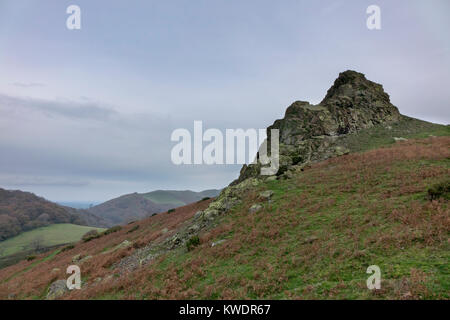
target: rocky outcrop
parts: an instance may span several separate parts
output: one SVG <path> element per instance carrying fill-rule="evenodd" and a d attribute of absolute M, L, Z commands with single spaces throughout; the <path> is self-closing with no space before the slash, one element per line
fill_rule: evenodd
<path fill-rule="evenodd" d="M 346 71 L 340 74 L 320 104 L 314 105 L 304 101 L 297 101 L 287 108 L 284 118 L 275 121 L 273 125 L 267 128 L 268 143 L 270 147 L 270 137 L 271 129 L 278 129 L 280 138 L 280 166 L 277 175 L 285 173 L 291 166 L 300 165 L 310 162 L 323 160 L 335 156 L 346 154 L 350 151 L 338 141 L 341 136 L 356 133 L 360 130 L 370 128 L 379 123 L 398 121 L 401 117 L 397 108 L 391 104 L 389 95 L 385 93 L 382 86 L 366 79 L 364 74 L 353 71 Z M 260 173 L 260 164 L 243 166 L 238 179 L 233 184 L 239 183 L 250 177 L 257 177 Z"/>
<path fill-rule="evenodd" d="M 49 287 L 47 295 L 47 300 L 53 300 L 58 298 L 62 296 L 70 290 L 67 287 L 66 280 L 58 280 L 54 282 L 49 286 Z"/>
<path fill-rule="evenodd" d="M 217 222 L 217 218 L 235 206 L 241 203 L 242 196 L 260 185 L 262 177 L 268 181 L 282 177 L 287 178 L 292 176 L 298 171 L 302 171 L 309 163 L 326 159 L 331 157 L 343 155 L 350 151 L 339 138 L 382 123 L 396 121 L 402 117 L 397 108 L 390 103 L 389 96 L 384 91 L 382 86 L 366 79 L 363 74 L 352 71 L 347 71 L 340 74 L 333 86 L 329 89 L 325 98 L 319 105 L 312 105 L 308 102 L 300 101 L 294 102 L 286 111 L 285 118 L 275 121 L 273 125 L 267 128 L 268 144 L 270 144 L 270 129 L 279 129 L 280 141 L 279 145 L 280 151 L 279 157 L 280 165 L 277 176 L 265 177 L 260 176 L 260 164 L 244 165 L 237 180 L 233 181 L 205 210 L 197 212 L 190 223 L 179 229 L 177 233 L 170 236 L 159 246 L 149 245 L 136 251 L 132 256 L 122 259 L 118 266 L 123 270 L 131 270 L 149 262 L 164 252 L 178 248 L 182 248 L 188 240 L 203 230 L 214 226 Z M 259 199 L 269 204 L 274 193 L 271 189 L 259 193 Z M 258 203 L 249 208 L 249 214 L 253 214 L 263 209 L 263 205 Z M 304 241 L 313 242 L 316 238 L 311 238 Z"/>

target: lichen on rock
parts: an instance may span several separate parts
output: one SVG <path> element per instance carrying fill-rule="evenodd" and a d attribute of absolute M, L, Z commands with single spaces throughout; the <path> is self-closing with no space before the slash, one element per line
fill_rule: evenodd
<path fill-rule="evenodd" d="M 324 99 L 317 105 L 313 105 L 305 101 L 297 101 L 287 108 L 284 118 L 275 121 L 273 125 L 267 128 L 267 137 L 268 150 L 270 150 L 270 137 L 272 129 L 278 129 L 280 138 L 279 145 L 279 166 L 278 177 L 286 173 L 291 167 L 296 165 L 324 160 L 332 157 L 345 155 L 351 151 L 345 146 L 340 144 L 340 137 L 356 133 L 361 130 L 369 128 L 381 123 L 387 123 L 399 121 L 402 117 L 397 108 L 391 104 L 389 96 L 380 84 L 367 80 L 363 74 L 353 71 L 346 71 L 341 73 L 327 93 Z M 260 175 L 261 164 L 243 165 L 238 179 L 233 183 L 235 184 Z M 289 179 L 289 173 L 283 177 Z"/>

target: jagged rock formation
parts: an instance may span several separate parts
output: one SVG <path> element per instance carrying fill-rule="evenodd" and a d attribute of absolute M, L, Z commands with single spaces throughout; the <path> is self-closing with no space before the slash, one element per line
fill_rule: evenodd
<path fill-rule="evenodd" d="M 314 105 L 304 101 L 297 101 L 287 108 L 284 118 L 275 121 L 273 125 L 267 128 L 268 143 L 270 147 L 270 135 L 271 129 L 279 129 L 280 139 L 280 168 L 277 175 L 282 174 L 292 166 L 325 159 L 348 152 L 345 146 L 339 144 L 339 136 L 356 133 L 360 130 L 369 128 L 380 123 L 397 121 L 402 117 L 396 107 L 392 105 L 388 94 L 384 92 L 382 85 L 373 82 L 366 79 L 364 74 L 353 71 L 346 71 L 340 74 L 320 104 Z M 243 166 L 239 177 L 233 184 L 239 183 L 247 178 L 260 176 L 260 165 Z"/>
<path fill-rule="evenodd" d="M 268 153 L 270 153 L 270 129 L 279 129 L 279 156 L 280 166 L 276 178 L 289 178 L 295 171 L 300 170 L 309 163 L 345 154 L 350 152 L 342 138 L 382 123 L 391 123 L 399 120 L 403 117 L 395 106 L 390 103 L 389 95 L 385 93 L 382 86 L 366 79 L 364 74 L 353 71 L 346 71 L 340 74 L 320 104 L 315 105 L 302 101 L 294 102 L 286 111 L 285 118 L 275 121 L 273 125 L 267 128 L 268 144 Z M 212 202 L 208 208 L 196 214 L 191 225 L 180 231 L 166 242 L 166 248 L 171 249 L 180 246 L 199 231 L 215 223 L 216 218 L 241 202 L 242 195 L 251 189 L 258 186 L 262 179 L 272 179 L 276 177 L 260 176 L 261 164 L 243 165 L 238 179 L 234 181 L 220 193 L 216 200 Z"/>
<path fill-rule="evenodd" d="M 183 246 L 189 239 L 203 230 L 215 225 L 218 217 L 242 202 L 242 196 L 259 185 L 263 179 L 288 178 L 293 175 L 293 171 L 300 170 L 309 163 L 345 154 L 350 151 L 342 138 L 372 127 L 378 124 L 396 122 L 403 118 L 396 107 L 390 103 L 389 95 L 385 93 L 381 85 L 367 80 L 363 74 L 353 71 L 346 71 L 341 73 L 320 104 L 315 105 L 302 101 L 294 102 L 286 111 L 285 118 L 275 121 L 273 125 L 267 128 L 268 144 L 268 153 L 270 153 L 270 129 L 279 129 L 279 153 L 280 167 L 276 177 L 260 176 L 261 164 L 244 165 L 237 180 L 233 181 L 205 210 L 197 212 L 191 222 L 167 240 L 157 248 L 150 245 L 137 251 L 133 256 L 124 258 L 118 265 L 132 265 L 132 269 L 153 259 L 162 253 Z M 258 211 L 254 207 L 249 211 Z"/>

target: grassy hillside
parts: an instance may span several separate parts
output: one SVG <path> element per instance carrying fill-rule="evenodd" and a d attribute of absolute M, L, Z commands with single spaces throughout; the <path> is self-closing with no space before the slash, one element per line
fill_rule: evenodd
<path fill-rule="evenodd" d="M 290 180 L 273 181 L 262 185 L 247 196 L 243 204 L 224 217 L 218 226 L 200 235 L 201 244 L 190 252 L 180 249 L 133 274 L 122 278 L 117 284 L 102 291 L 88 290 L 76 293 L 78 297 L 91 294 L 96 297 L 172 298 L 256 298 L 371 299 L 449 298 L 450 286 L 449 268 L 450 254 L 449 240 L 450 220 L 448 201 L 444 198 L 433 201 L 428 200 L 427 191 L 432 185 L 450 180 L 450 138 L 432 138 L 420 141 L 401 142 L 391 147 L 337 158 L 313 165 Z M 366 268 L 372 264 L 379 265 L 382 273 L 382 290 L 370 292 L 366 286 Z M 274 195 L 271 203 L 263 202 L 256 196 L 262 190 L 274 190 Z M 249 207 L 255 203 L 260 203 L 265 207 L 257 213 L 249 214 Z M 222 244 L 212 247 L 211 244 L 224 239 Z"/>
<path fill-rule="evenodd" d="M 12 261 L 22 259 L 26 256 L 35 252 L 60 245 L 79 241 L 84 234 L 89 231 L 94 229 L 100 231 L 105 230 L 101 228 L 96 228 L 71 224 L 55 224 L 48 226 L 35 229 L 30 231 L 24 232 L 14 237 L 1 242 L 0 243 L 0 266 L 4 263 L 8 263 L 11 259 Z"/>
<path fill-rule="evenodd" d="M 186 224 L 198 210 L 203 210 L 210 204 L 211 200 L 207 200 L 185 206 L 177 209 L 171 213 L 163 213 L 125 226 L 118 230 L 110 229 L 106 231 L 104 236 L 87 242 L 79 242 L 73 248 L 63 251 L 59 249 L 38 255 L 35 260 L 31 261 L 24 260 L 12 266 L 0 270 L 0 299 L 5 299 L 12 294 L 19 298 L 29 298 L 42 299 L 46 297 L 48 285 L 56 279 L 64 279 L 66 275 L 65 271 L 68 266 L 73 264 L 73 257 L 77 255 L 85 256 L 93 256 L 93 258 L 81 264 L 83 279 L 89 279 L 93 276 L 98 279 L 103 279 L 107 282 L 120 274 L 111 271 L 120 260 L 132 253 L 137 251 L 148 243 L 159 242 L 168 237 L 173 236 L 177 229 Z M 132 269 L 129 264 L 123 264 L 122 268 Z M 124 240 L 129 241 L 131 245 L 123 246 Z"/>
<path fill-rule="evenodd" d="M 22 232 L 57 223 L 69 223 L 83 225 L 87 224 L 85 218 L 75 210 L 64 207 L 28 192 L 4 190 L 0 188 L 0 241 L 10 238 L 17 235 Z"/>
<path fill-rule="evenodd" d="M 218 219 L 211 227 L 199 232 L 199 246 L 192 245 L 189 252 L 184 245 L 171 250 L 166 244 L 175 243 L 174 234 L 184 226 L 192 229 L 192 218 L 196 210 L 207 207 L 207 202 L 196 204 L 195 208 L 159 215 L 130 225 L 119 232 L 78 246 L 67 252 L 39 257 L 41 263 L 34 267 L 28 261 L 0 271 L 0 279 L 11 279 L 0 285 L 0 296 L 4 297 L 13 292 L 21 298 L 44 298 L 49 283 L 65 275 L 51 274 L 52 268 L 64 269 L 74 254 L 81 254 L 94 256 L 82 265 L 84 289 L 66 294 L 64 298 L 124 298 L 141 299 L 182 298 L 193 299 L 255 298 L 369 299 L 408 299 L 449 298 L 450 286 L 449 268 L 450 254 L 450 215 L 447 196 L 430 200 L 428 190 L 437 184 L 450 181 L 450 137 L 437 137 L 399 142 L 386 147 L 365 152 L 346 155 L 311 165 L 296 172 L 291 179 L 262 182 L 244 196 L 243 202 Z M 382 278 L 381 290 L 371 291 L 366 288 L 367 270 L 368 265 L 377 265 L 381 268 Z M 151 262 L 141 266 L 143 260 L 131 259 L 141 256 L 149 242 L 156 249 L 150 253 Z M 269 190 L 274 192 L 270 202 L 259 197 L 260 192 Z M 248 209 L 256 203 L 263 207 L 252 214 Z M 126 247 L 117 246 L 126 239 L 133 244 Z M 12 276 L 22 271 L 20 281 Z"/>
<path fill-rule="evenodd" d="M 357 134 L 344 136 L 339 138 L 348 149 L 352 152 L 361 152 L 395 144 L 397 139 L 418 139 L 427 138 L 431 136 L 450 136 L 450 125 L 444 125 L 436 124 L 405 116 L 402 116 L 399 121 L 387 124 L 380 124 L 368 129 L 362 130 Z"/>
<path fill-rule="evenodd" d="M 36 239 L 39 239 L 41 247 L 49 247 L 57 245 L 79 241 L 84 234 L 89 231 L 94 229 L 100 231 L 105 229 L 69 224 L 55 224 L 49 226 L 36 229 L 22 233 L 19 235 L 1 242 L 0 243 L 0 257 L 5 257 L 3 256 L 14 254 L 25 249 L 28 249 L 30 244 Z"/>

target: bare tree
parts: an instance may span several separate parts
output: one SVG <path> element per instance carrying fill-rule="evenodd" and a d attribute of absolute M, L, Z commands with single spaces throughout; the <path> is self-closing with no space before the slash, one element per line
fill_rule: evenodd
<path fill-rule="evenodd" d="M 44 247 L 44 240 L 43 236 L 37 236 L 30 242 L 29 247 L 32 250 L 36 252 L 37 252 L 41 251 Z"/>

